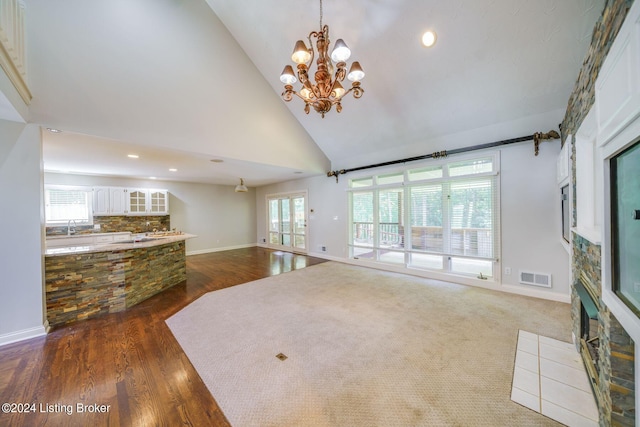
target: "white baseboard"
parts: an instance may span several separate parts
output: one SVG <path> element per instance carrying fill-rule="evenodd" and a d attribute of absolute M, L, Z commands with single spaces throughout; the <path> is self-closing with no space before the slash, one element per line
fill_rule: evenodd
<path fill-rule="evenodd" d="M 570 304 L 571 302 L 571 296 L 548 291 L 521 286 L 505 284 L 499 282 L 483 280 L 472 277 L 449 274 L 425 270 L 413 269 L 402 266 L 398 266 L 370 261 L 363 259 L 352 259 L 332 256 L 322 252 L 308 252 L 306 255 L 331 261 L 339 262 L 352 265 L 362 266 L 375 269 L 420 277 L 435 280 L 477 287 L 531 297 Z M 264 243 L 256 243 L 248 245 L 228 248 L 221 248 L 204 251 L 197 251 L 197 253 L 205 253 L 254 246 L 269 249 L 270 247 Z M 188 255 L 195 254 L 195 251 L 187 254 Z"/>
<path fill-rule="evenodd" d="M 525 296 L 571 304 L 571 296 L 547 291 L 540 289 L 532 289 L 519 286 L 504 284 L 497 282 L 478 279 L 472 277 L 441 273 L 431 271 L 414 269 L 374 262 L 362 259 L 350 259 L 331 256 L 323 253 L 314 252 L 307 255 L 311 256 L 347 264 L 362 266 L 379 270 L 411 275 L 429 279 L 477 287 Z"/>
<path fill-rule="evenodd" d="M 46 321 L 44 325 L 33 328 L 26 329 L 19 331 L 12 332 L 7 334 L 0 335 L 0 347 L 6 345 L 17 342 L 33 338 L 44 336 L 48 333 L 49 329 L 48 321 Z"/>
<path fill-rule="evenodd" d="M 255 242 L 250 244 L 238 245 L 226 247 L 214 248 L 210 248 L 201 250 L 189 251 L 186 252 L 186 256 L 196 255 L 210 253 L 230 250 L 246 248 L 258 246 Z"/>
<path fill-rule="evenodd" d="M 529 288 L 522 286 L 506 284 L 501 284 L 499 290 L 510 293 L 526 296 L 544 299 L 564 303 L 571 304 L 571 296 L 537 289 Z"/>

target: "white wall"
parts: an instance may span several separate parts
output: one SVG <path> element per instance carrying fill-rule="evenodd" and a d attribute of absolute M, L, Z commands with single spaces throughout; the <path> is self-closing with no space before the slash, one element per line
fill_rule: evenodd
<path fill-rule="evenodd" d="M 258 233 L 257 237 L 259 244 L 267 237 L 267 213 L 266 196 L 271 194 L 295 192 L 301 190 L 308 190 L 308 245 L 310 253 L 320 252 L 320 246 L 326 246 L 327 251 L 323 254 L 332 257 L 344 258 L 348 256 L 347 248 L 348 214 L 347 195 L 346 191 L 348 179 L 342 176 L 337 184 L 334 178 L 327 178 L 324 176 L 302 179 L 256 188 L 256 224 Z"/>
<path fill-rule="evenodd" d="M 45 330 L 42 240 L 43 236 L 42 191 L 41 144 L 40 127 L 33 125 L 27 125 L 0 120 L 0 223 L 4 225 L 0 237 L 0 345 L 44 334 Z"/>
<path fill-rule="evenodd" d="M 187 254 L 201 253 L 256 245 L 255 208 L 255 189 L 250 188 L 248 193 L 234 193 L 234 186 L 228 186 L 121 178 L 50 173 L 45 173 L 45 184 L 56 184 L 90 186 L 111 186 L 167 189 L 170 193 L 169 204 L 171 227 L 199 237 L 187 240 L 186 248 Z"/>
<path fill-rule="evenodd" d="M 559 190 L 556 185 L 556 159 L 560 151 L 560 141 L 542 142 L 539 156 L 535 157 L 533 142 L 509 145 L 501 149 L 502 269 L 507 266 L 512 268 L 511 276 L 503 276 L 501 283 L 493 284 L 473 279 L 462 279 L 455 277 L 455 281 L 523 294 L 568 302 L 570 297 L 569 276 L 569 257 L 561 242 Z M 308 232 L 309 254 L 348 262 L 348 207 L 347 186 L 348 180 L 362 174 L 380 173 L 383 169 L 379 168 L 339 176 L 339 184 L 332 178 L 321 176 L 291 181 L 258 188 L 256 192 L 257 239 L 260 245 L 267 236 L 267 226 L 266 195 L 308 190 L 309 210 Z M 553 288 L 549 289 L 518 284 L 518 273 L 520 269 L 541 273 L 552 273 Z M 411 273 L 442 279 L 442 275 L 412 270 Z M 327 246 L 327 252 L 320 252 L 321 246 Z M 420 162 L 408 164 L 412 167 L 418 167 Z"/>
<path fill-rule="evenodd" d="M 570 268 L 570 258 L 562 243 L 561 226 L 561 208 L 560 189 L 556 182 L 556 161 L 561 149 L 559 139 L 548 142 L 541 142 L 539 156 L 533 156 L 533 143 L 516 144 L 502 150 L 501 157 L 502 276 L 502 284 L 515 286 L 521 291 L 536 290 L 533 286 L 518 284 L 518 271 L 523 270 L 531 272 L 552 274 L 552 287 L 550 291 L 569 297 L 570 293 L 569 272 Z M 511 275 L 503 274 L 507 266 L 512 269 Z"/>

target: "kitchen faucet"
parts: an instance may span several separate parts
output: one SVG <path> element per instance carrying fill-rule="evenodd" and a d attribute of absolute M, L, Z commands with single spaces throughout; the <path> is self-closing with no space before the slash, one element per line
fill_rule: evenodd
<path fill-rule="evenodd" d="M 76 233 L 76 229 L 77 225 L 75 221 L 75 220 L 72 219 L 68 221 L 68 230 L 67 235 L 69 236 Z M 71 224 L 73 221 L 73 233 L 72 231 Z"/>

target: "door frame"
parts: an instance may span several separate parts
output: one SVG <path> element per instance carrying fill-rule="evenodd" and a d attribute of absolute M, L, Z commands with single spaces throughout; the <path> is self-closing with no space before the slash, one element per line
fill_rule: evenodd
<path fill-rule="evenodd" d="M 290 192 L 274 193 L 265 195 L 266 219 L 266 245 L 268 248 L 290 252 L 308 254 L 309 242 L 308 197 L 308 190 L 299 190 Z M 270 222 L 270 201 L 276 199 L 287 199 L 290 201 L 294 198 L 302 196 L 304 199 L 304 206 L 305 248 L 299 248 L 292 246 L 279 245 L 271 243 L 270 235 L 271 231 Z M 293 227 L 291 227 L 290 233 L 292 237 L 292 243 L 294 243 L 294 238 Z M 294 210 L 291 208 L 291 215 L 294 216 Z"/>

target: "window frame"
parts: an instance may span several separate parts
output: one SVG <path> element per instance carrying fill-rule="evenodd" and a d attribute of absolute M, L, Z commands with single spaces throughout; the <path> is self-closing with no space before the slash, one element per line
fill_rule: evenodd
<path fill-rule="evenodd" d="M 452 270 L 452 263 L 459 259 L 479 260 L 491 263 L 489 279 L 499 280 L 501 248 L 500 189 L 500 152 L 484 153 L 433 160 L 367 174 L 361 173 L 348 181 L 348 241 L 349 257 L 353 259 L 362 258 L 361 251 L 369 249 L 370 255 L 363 257 L 376 262 L 386 263 L 380 256 L 380 250 L 404 253 L 403 263 L 404 268 L 443 272 L 449 274 L 471 276 L 475 274 Z M 443 200 L 450 195 L 451 183 L 483 178 L 489 178 L 492 191 L 491 197 L 492 203 L 491 221 L 492 243 L 491 250 L 492 256 L 488 258 L 470 255 L 462 255 L 449 250 L 446 254 L 443 248 L 443 252 L 413 249 L 411 230 L 412 221 L 411 198 L 411 188 L 429 185 L 440 185 L 442 189 L 442 223 L 443 233 L 450 233 L 450 209 Z M 380 190 L 398 189 L 403 188 L 402 216 L 400 223 L 404 224 L 404 241 L 401 247 L 392 249 L 380 247 L 377 236 L 379 232 L 377 226 L 379 219 L 378 211 L 379 195 Z M 354 243 L 353 194 L 372 191 L 374 217 L 373 242 L 371 246 Z M 449 166 L 467 162 L 480 161 L 488 159 L 492 165 L 491 171 L 451 176 Z M 431 256 L 442 257 L 442 269 L 421 267 L 411 261 L 414 256 Z M 415 175 L 417 170 L 442 168 L 442 177 L 411 180 L 411 175 Z M 394 174 L 403 174 L 403 181 L 399 183 L 379 184 L 378 176 L 388 177 Z M 352 187 L 352 182 L 361 182 L 371 178 L 372 186 L 357 185 Z M 399 261 L 395 260 L 392 264 L 398 265 Z"/>
<path fill-rule="evenodd" d="M 76 226 L 87 225 L 89 226 L 94 224 L 93 217 L 93 194 L 92 187 L 63 185 L 45 185 L 44 189 L 43 200 L 45 223 L 46 227 L 66 226 L 70 221 L 74 221 Z M 50 220 L 47 207 L 50 199 L 49 193 L 51 190 L 74 191 L 80 191 L 86 194 L 87 220 L 69 218 L 56 220 Z"/>

